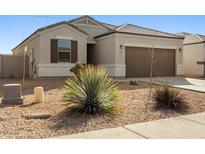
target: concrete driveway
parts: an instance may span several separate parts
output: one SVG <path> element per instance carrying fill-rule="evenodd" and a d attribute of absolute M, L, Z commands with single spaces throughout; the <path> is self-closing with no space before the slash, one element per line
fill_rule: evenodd
<path fill-rule="evenodd" d="M 174 87 L 186 89 L 195 91 L 200 92 L 205 92 L 205 79 L 186 78 L 182 77 L 154 77 L 153 80 L 154 83 L 161 84 L 165 84 L 167 83 L 174 86 Z M 150 78 L 130 78 L 128 79 L 124 79 L 127 80 L 134 80 L 141 81 L 150 82 Z"/>

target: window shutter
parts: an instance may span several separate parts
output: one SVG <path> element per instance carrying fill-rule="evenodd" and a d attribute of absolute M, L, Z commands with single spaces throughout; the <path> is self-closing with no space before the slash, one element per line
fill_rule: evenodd
<path fill-rule="evenodd" d="M 78 54 L 78 42 L 77 41 L 73 41 L 72 39 L 71 44 L 71 63 L 76 63 L 78 59 L 77 60 Z"/>
<path fill-rule="evenodd" d="M 57 50 L 58 46 L 57 43 L 57 39 L 51 39 L 51 43 L 50 46 L 51 44 L 50 57 L 50 62 L 53 63 L 57 63 L 58 61 L 58 57 L 57 52 L 58 54 Z"/>

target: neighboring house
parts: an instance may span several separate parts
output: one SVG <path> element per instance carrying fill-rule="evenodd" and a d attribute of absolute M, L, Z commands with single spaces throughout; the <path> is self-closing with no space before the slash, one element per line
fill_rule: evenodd
<path fill-rule="evenodd" d="M 183 75 L 183 51 L 182 49 L 183 37 L 172 34 L 128 24 L 125 24 L 121 26 L 116 26 L 98 21 L 89 16 L 83 16 L 73 20 L 60 22 L 43 28 L 40 28 L 13 49 L 12 48 L 13 55 L 23 55 L 24 49 L 27 46 L 27 53 L 29 56 L 29 73 L 30 77 L 49 77 L 66 76 L 70 75 L 70 69 L 77 62 L 102 65 L 106 67 L 111 76 L 122 77 L 146 77 L 150 76 L 151 53 L 153 48 L 153 76 L 168 76 Z"/>
<path fill-rule="evenodd" d="M 184 69 L 184 74 L 187 76 L 204 76 L 205 74 L 205 66 L 205 36 L 198 34 L 183 33 L 185 32 L 181 33 L 177 33 L 177 35 L 184 36 L 185 38 L 183 44 L 183 49 L 184 53 L 183 57 Z"/>

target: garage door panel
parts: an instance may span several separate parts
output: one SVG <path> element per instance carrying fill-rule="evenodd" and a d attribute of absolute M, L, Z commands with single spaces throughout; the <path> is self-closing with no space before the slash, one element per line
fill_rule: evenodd
<path fill-rule="evenodd" d="M 126 47 L 126 55 L 125 59 L 126 63 L 126 76 L 129 77 L 149 77 L 150 75 L 151 55 L 151 49 L 149 48 L 130 47 Z M 174 76 L 175 74 L 175 50 L 173 49 L 156 49 L 155 47 L 154 51 L 153 70 L 153 76 Z"/>
<path fill-rule="evenodd" d="M 137 52 L 132 52 L 136 50 L 136 48 L 134 47 L 128 47 L 130 48 L 126 48 L 126 63 L 127 67 L 126 68 L 126 72 L 127 76 L 131 77 L 135 77 L 137 73 L 138 76 L 148 76 L 150 71 L 144 71 L 146 70 L 150 70 L 150 54 L 149 49 L 145 48 L 137 48 Z M 146 60 L 146 64 L 145 62 Z"/>
<path fill-rule="evenodd" d="M 155 49 L 154 52 L 153 69 L 153 76 L 174 76 L 175 74 L 175 50 L 169 49 Z"/>

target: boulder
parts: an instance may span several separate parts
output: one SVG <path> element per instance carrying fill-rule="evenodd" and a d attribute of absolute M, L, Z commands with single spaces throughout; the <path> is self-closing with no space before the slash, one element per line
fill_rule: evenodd
<path fill-rule="evenodd" d="M 47 119 L 51 117 L 51 114 L 44 113 L 41 113 L 37 114 L 30 114 L 23 116 L 27 119 Z"/>

